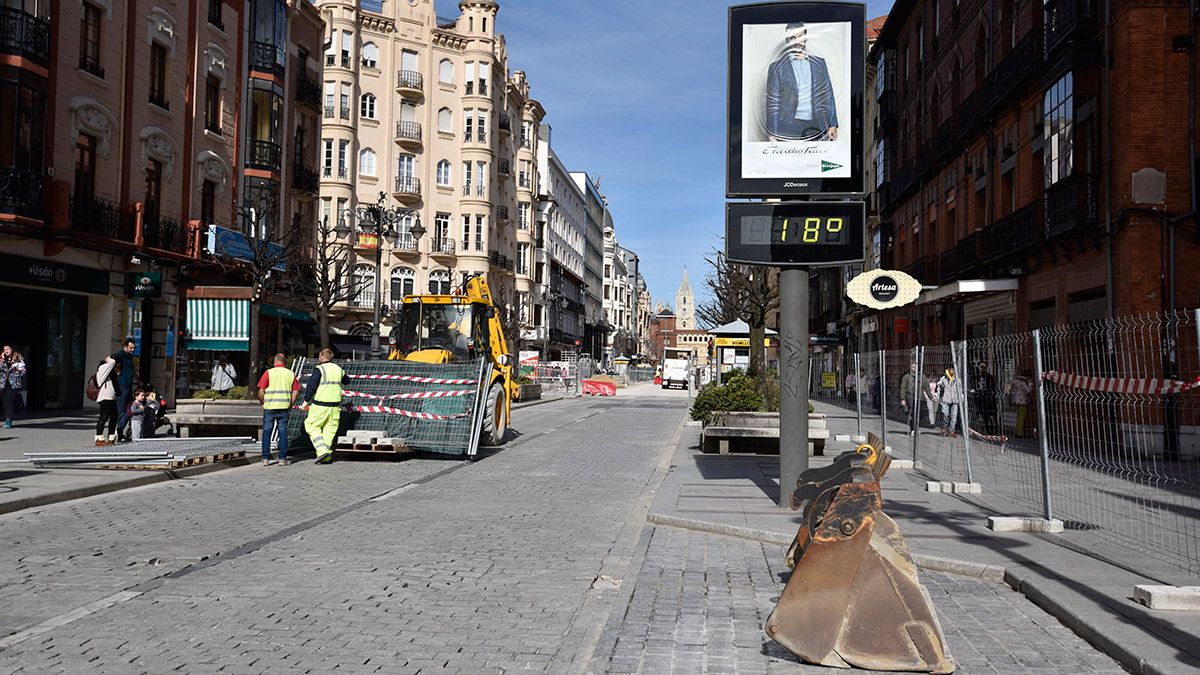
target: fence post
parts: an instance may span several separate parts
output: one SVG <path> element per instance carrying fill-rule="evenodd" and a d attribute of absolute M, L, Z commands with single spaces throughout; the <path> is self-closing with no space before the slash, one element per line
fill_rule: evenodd
<path fill-rule="evenodd" d="M 1050 484 L 1050 474 L 1048 450 L 1048 421 L 1046 417 L 1045 406 L 1042 354 L 1040 336 L 1040 329 L 1036 329 L 1032 332 L 1035 360 L 1035 383 L 1037 395 L 1039 429 L 1038 434 L 1041 456 L 1043 504 L 1043 516 L 1048 521 L 1052 520 L 1052 514 Z"/>
<path fill-rule="evenodd" d="M 860 368 L 860 355 L 856 352 L 854 355 L 854 375 L 856 398 L 856 409 L 857 423 L 856 421 L 857 434 L 860 438 L 862 435 L 862 421 L 861 398 L 861 392 L 862 384 L 859 378 Z"/>
<path fill-rule="evenodd" d="M 887 419 L 886 413 L 887 403 L 886 376 L 886 350 L 880 348 L 879 355 L 879 385 L 880 389 L 879 402 L 879 410 L 881 421 L 881 440 L 885 453 L 888 446 L 886 425 Z"/>
<path fill-rule="evenodd" d="M 970 408 L 968 402 L 970 397 L 968 352 L 966 340 L 952 343 L 952 357 L 958 377 L 962 399 L 960 406 L 960 419 L 963 432 L 967 482 L 974 482 L 971 460 L 970 443 Z M 960 360 L 956 344 L 962 346 L 962 355 Z"/>
<path fill-rule="evenodd" d="M 923 365 L 924 347 L 918 346 L 913 348 L 915 361 L 917 367 L 913 377 L 913 384 L 912 391 L 913 401 L 911 407 L 913 434 L 912 439 L 912 456 L 914 467 L 916 468 L 919 443 L 919 439 L 921 435 L 921 405 L 924 398 L 924 393 L 927 389 L 927 382 L 923 372 Z"/>

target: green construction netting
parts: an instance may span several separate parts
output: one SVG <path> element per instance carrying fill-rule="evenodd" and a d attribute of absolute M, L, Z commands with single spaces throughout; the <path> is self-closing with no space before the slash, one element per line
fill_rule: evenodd
<path fill-rule="evenodd" d="M 485 382 L 490 374 L 490 364 L 480 360 L 439 365 L 383 360 L 377 361 L 336 361 L 350 378 L 342 390 L 365 396 L 344 395 L 338 438 L 344 437 L 350 431 L 378 431 L 380 438 L 402 439 L 405 444 L 415 450 L 452 455 L 474 455 L 478 442 L 477 429 L 481 419 L 478 409 L 481 374 Z M 311 448 L 311 442 L 303 429 L 306 413 L 294 408 L 288 420 L 288 448 Z M 317 365 L 316 359 L 299 361 L 294 368 L 303 389 Z M 404 398 L 399 396 L 438 392 L 456 394 L 432 398 Z M 406 380 L 397 377 L 443 380 L 467 380 L 469 383 L 447 383 Z M 357 410 L 357 408 L 385 407 L 390 411 Z"/>

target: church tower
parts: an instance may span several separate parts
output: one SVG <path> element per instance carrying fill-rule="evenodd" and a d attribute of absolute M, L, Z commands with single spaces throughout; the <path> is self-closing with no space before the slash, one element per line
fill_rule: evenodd
<path fill-rule="evenodd" d="M 676 330 L 695 329 L 695 319 L 694 296 L 693 292 L 689 283 L 686 267 L 684 267 L 682 282 L 676 294 Z"/>

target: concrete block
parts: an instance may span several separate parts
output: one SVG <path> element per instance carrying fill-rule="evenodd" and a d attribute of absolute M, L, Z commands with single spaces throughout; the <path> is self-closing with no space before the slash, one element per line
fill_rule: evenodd
<path fill-rule="evenodd" d="M 912 460 L 900 459 L 892 459 L 890 466 L 890 469 L 910 469 L 914 468 Z"/>
<path fill-rule="evenodd" d="M 981 494 L 982 492 L 981 484 L 976 482 L 967 483 L 965 482 L 956 482 L 952 484 L 952 492 L 963 494 Z"/>
<path fill-rule="evenodd" d="M 1134 600 L 1152 609 L 1165 610 L 1200 611 L 1200 586 L 1191 586 L 1181 587 L 1161 585 L 1150 585 L 1143 584 L 1135 586 Z"/>
<path fill-rule="evenodd" d="M 988 517 L 988 529 L 999 532 L 1024 532 L 1059 533 L 1063 532 L 1063 523 L 1060 519 L 1047 520 L 1039 518 L 1021 517 L 994 517 Z"/>
<path fill-rule="evenodd" d="M 950 492 L 950 484 L 938 481 L 927 481 L 926 486 L 927 492 L 932 492 L 936 493 L 945 492 Z"/>
<path fill-rule="evenodd" d="M 850 442 L 850 434 L 838 434 L 832 439 L 838 442 Z"/>
<path fill-rule="evenodd" d="M 379 431 L 361 430 L 347 430 L 346 436 L 353 439 L 374 438 L 378 435 Z"/>
<path fill-rule="evenodd" d="M 850 442 L 861 443 L 866 443 L 867 439 L 866 435 L 850 435 Z"/>

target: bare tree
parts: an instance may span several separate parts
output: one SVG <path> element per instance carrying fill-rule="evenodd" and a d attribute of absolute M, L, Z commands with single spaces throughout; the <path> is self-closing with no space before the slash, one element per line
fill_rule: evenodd
<path fill-rule="evenodd" d="M 489 280 L 489 287 L 491 291 L 496 312 L 502 326 L 508 347 L 514 358 L 518 355 L 524 343 L 523 336 L 524 329 L 529 328 L 529 310 L 518 303 L 518 296 L 511 284 L 502 278 L 497 278 L 494 286 Z"/>
<path fill-rule="evenodd" d="M 749 325 L 750 354 L 750 370 L 755 373 L 759 390 L 766 396 L 767 386 L 764 340 L 767 320 L 779 307 L 778 281 L 777 274 L 772 268 L 752 266 L 730 263 L 719 249 L 705 258 L 711 269 L 706 275 L 704 283 L 709 292 L 709 299 L 697 305 L 696 312 L 701 322 L 715 327 L 741 319 Z"/>
<path fill-rule="evenodd" d="M 367 280 L 356 277 L 350 273 L 352 249 L 348 243 L 340 241 L 334 224 L 326 219 L 314 224 L 311 256 L 302 256 L 293 282 L 295 295 L 302 305 L 312 310 L 317 316 L 321 350 L 329 347 L 330 324 L 338 307 L 353 302 L 368 286 Z"/>

